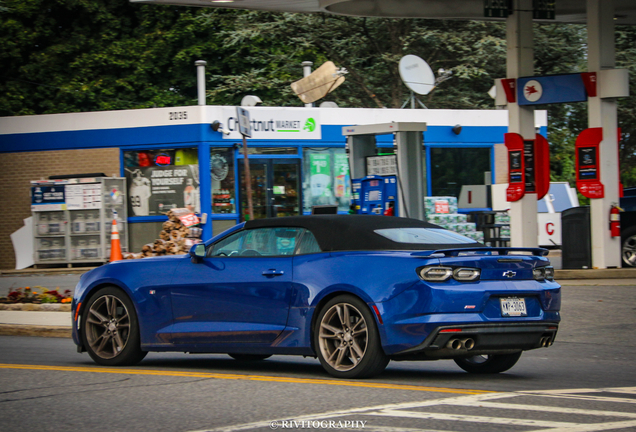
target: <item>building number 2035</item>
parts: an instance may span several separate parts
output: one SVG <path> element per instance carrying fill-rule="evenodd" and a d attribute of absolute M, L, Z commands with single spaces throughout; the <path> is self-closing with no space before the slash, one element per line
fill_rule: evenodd
<path fill-rule="evenodd" d="M 178 112 L 170 112 L 169 115 L 169 119 L 170 121 L 177 120 L 186 120 L 187 118 L 187 111 L 180 111 Z"/>

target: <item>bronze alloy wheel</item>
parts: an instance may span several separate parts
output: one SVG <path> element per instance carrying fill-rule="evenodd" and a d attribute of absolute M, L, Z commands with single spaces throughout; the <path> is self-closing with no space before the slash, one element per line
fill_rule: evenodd
<path fill-rule="evenodd" d="M 622 254 L 623 262 L 625 266 L 633 267 L 636 266 L 636 235 L 631 235 L 625 239 L 622 245 Z"/>
<path fill-rule="evenodd" d="M 103 295 L 92 303 L 87 313 L 86 326 L 85 330 L 86 334 L 86 339 L 91 350 L 98 356 L 103 359 L 112 359 L 119 355 L 125 348 L 129 338 L 130 332 L 130 315 L 124 303 L 117 297 L 113 295 Z"/>
<path fill-rule="evenodd" d="M 332 306 L 324 315 L 320 323 L 319 340 L 319 348 L 326 363 L 335 370 L 344 372 L 355 368 L 364 357 L 367 349 L 368 332 L 367 324 L 363 315 L 356 307 L 347 303 L 339 303 Z"/>

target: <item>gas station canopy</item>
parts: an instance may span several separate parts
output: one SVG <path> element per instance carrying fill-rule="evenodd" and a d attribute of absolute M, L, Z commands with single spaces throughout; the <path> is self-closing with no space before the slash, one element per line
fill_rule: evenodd
<path fill-rule="evenodd" d="M 130 0 L 134 3 L 141 3 L 241 9 L 257 10 L 275 12 L 302 12 L 306 13 L 323 12 L 342 15 L 376 17 L 403 18 L 494 20 L 501 20 L 505 18 L 493 18 L 485 16 L 485 0 Z M 539 20 L 537 21 L 585 24 L 587 19 L 586 2 L 579 0 L 555 0 L 555 20 Z M 614 19 L 616 25 L 636 25 L 636 0 L 614 0 Z M 491 3 L 506 3 L 503 1 L 494 1 Z"/>

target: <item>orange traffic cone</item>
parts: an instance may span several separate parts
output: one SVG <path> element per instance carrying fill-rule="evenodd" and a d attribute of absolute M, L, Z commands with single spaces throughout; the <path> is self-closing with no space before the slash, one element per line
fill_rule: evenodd
<path fill-rule="evenodd" d="M 112 225 L 111 240 L 111 245 L 110 262 L 121 260 L 123 260 L 123 256 L 121 251 L 121 247 L 118 229 L 116 219 L 113 219 Z"/>

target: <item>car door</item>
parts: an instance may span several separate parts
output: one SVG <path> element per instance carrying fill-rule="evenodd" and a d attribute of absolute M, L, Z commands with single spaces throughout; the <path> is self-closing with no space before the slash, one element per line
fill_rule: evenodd
<path fill-rule="evenodd" d="M 210 246 L 207 251 L 207 256 L 198 263 L 184 262 L 175 276 L 175 283 L 171 291 L 174 322 L 172 336 L 173 343 L 192 344 L 237 343 L 271 343 L 285 329 L 289 310 L 292 288 L 292 262 L 296 241 L 302 230 L 298 228 L 261 228 L 238 231 Z"/>

